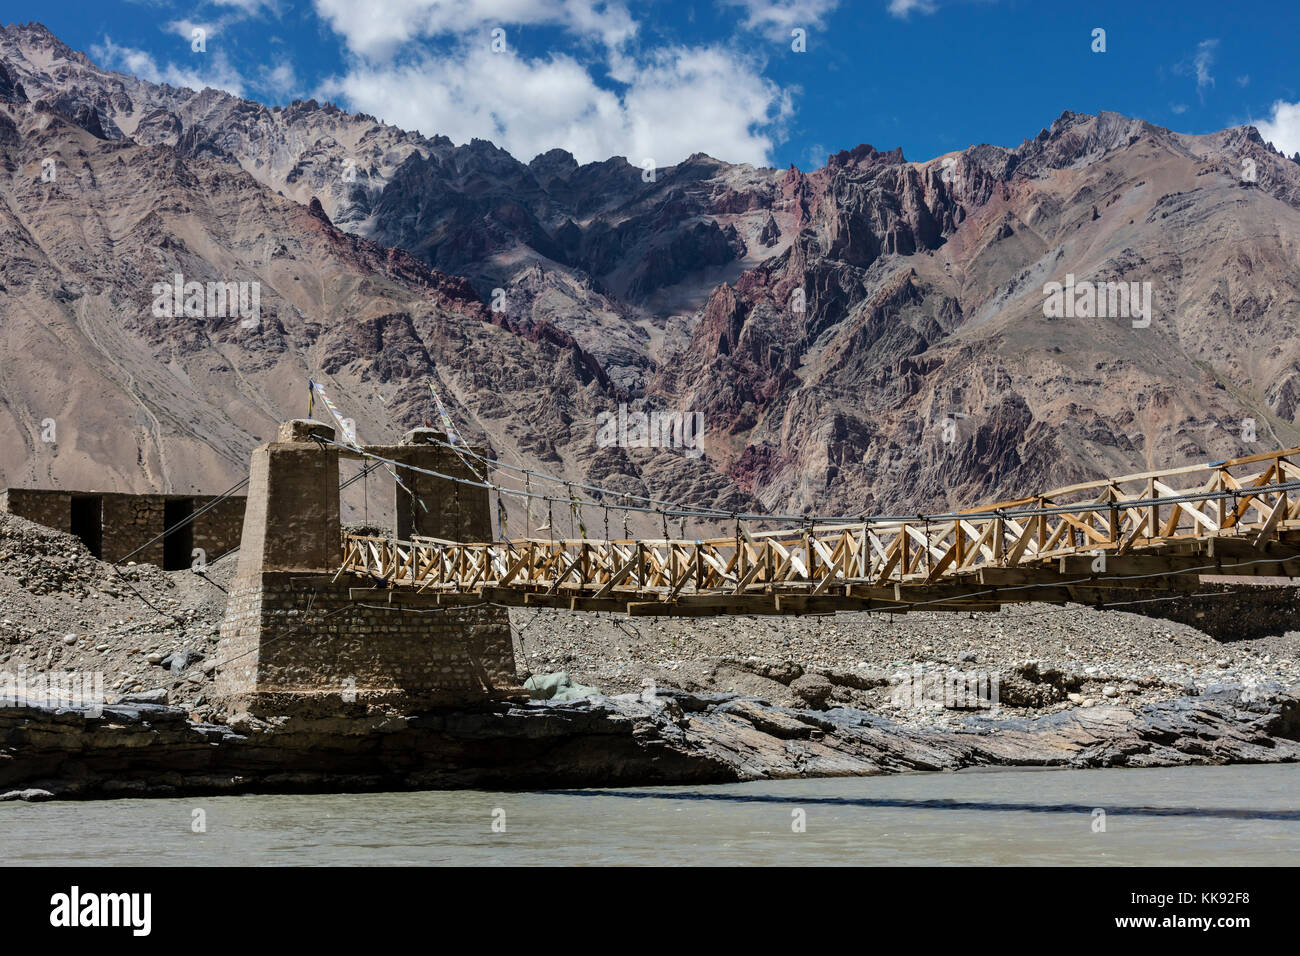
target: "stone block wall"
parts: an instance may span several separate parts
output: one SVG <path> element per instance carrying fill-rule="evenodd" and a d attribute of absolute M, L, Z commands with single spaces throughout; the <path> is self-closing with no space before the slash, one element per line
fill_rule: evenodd
<path fill-rule="evenodd" d="M 237 576 L 242 577 L 274 571 L 292 571 L 326 573 L 336 569 L 342 564 L 342 545 L 339 510 L 339 456 L 337 448 L 298 440 L 269 443 L 253 449 Z"/>
<path fill-rule="evenodd" d="M 114 563 L 131 555 L 131 561 L 164 566 L 165 540 L 159 539 L 137 554 L 132 553 L 166 530 L 166 503 L 170 500 L 189 500 L 194 512 L 218 496 L 75 492 L 67 492 L 45 489 L 10 489 L 0 493 L 0 509 L 65 532 L 72 532 L 72 498 L 86 497 L 100 499 L 100 558 Z M 246 499 L 233 495 L 193 520 L 189 526 L 193 547 L 203 548 L 209 561 L 240 545 Z"/>
<path fill-rule="evenodd" d="M 22 517 L 40 524 L 66 532 L 71 532 L 71 493 L 51 490 L 9 488 L 0 494 L 0 510 Z"/>
<path fill-rule="evenodd" d="M 102 559 L 111 562 L 120 561 L 164 530 L 164 495 L 102 494 Z M 131 557 L 132 561 L 163 566 L 164 542 L 160 539 Z"/>
<path fill-rule="evenodd" d="M 397 471 L 410 494 L 395 482 L 396 537 L 406 541 L 414 534 L 467 542 L 484 542 L 492 539 L 491 502 L 486 490 L 398 467 Z M 479 480 L 462 456 L 443 446 L 418 442 L 394 446 L 371 446 L 368 450 L 384 458 L 408 463 L 417 467 L 456 478 Z M 420 437 L 431 430 L 417 428 L 412 434 Z M 433 432 L 441 439 L 442 433 Z"/>
<path fill-rule="evenodd" d="M 1300 628 L 1300 587 L 1292 585 L 1274 586 L 1250 583 L 1248 579 L 1240 582 L 1226 583 L 1202 581 L 1197 594 L 1184 596 L 1170 595 L 1172 599 L 1148 604 L 1135 604 L 1121 609 L 1149 617 L 1175 621 L 1198 629 L 1220 641 L 1233 641 L 1281 635 Z"/>
<path fill-rule="evenodd" d="M 287 694 L 333 708 L 346 703 L 377 704 L 405 711 L 463 705 L 518 693 L 508 613 L 501 608 L 411 606 L 353 599 L 349 590 L 371 584 L 348 576 L 333 582 L 324 577 L 307 579 L 288 573 L 269 573 L 237 580 L 231 590 L 216 656 L 228 662 L 218 670 L 215 691 L 232 709 L 283 710 Z"/>
<path fill-rule="evenodd" d="M 232 497 L 224 500 L 192 521 L 193 547 L 204 549 L 208 561 L 215 560 L 240 544 L 246 502 L 243 497 Z M 193 498 L 195 512 L 211 501 L 217 496 L 202 496 Z"/>

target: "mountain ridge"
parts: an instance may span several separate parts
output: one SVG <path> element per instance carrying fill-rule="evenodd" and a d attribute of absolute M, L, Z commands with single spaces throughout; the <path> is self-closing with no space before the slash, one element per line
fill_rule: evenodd
<path fill-rule="evenodd" d="M 459 147 L 308 100 L 271 108 L 215 91 L 184 91 L 101 70 L 40 27 L 0 28 L 0 146 L 8 173 L 0 218 L 13 241 L 0 296 L 11 355 L 43 337 L 31 314 L 76 330 L 72 357 L 41 353 L 41 375 L 13 372 L 0 382 L 5 431 L 25 447 L 28 461 L 0 457 L 7 483 L 83 481 L 100 474 L 137 491 L 237 476 L 240 458 L 313 374 L 328 375 L 367 436 L 423 422 L 433 380 L 470 433 L 508 460 L 633 493 L 788 512 L 837 513 L 960 505 L 1103 474 L 1247 453 L 1262 440 L 1300 444 L 1300 351 L 1291 334 L 1300 304 L 1294 265 L 1300 242 L 1300 169 L 1245 126 L 1192 137 L 1113 113 L 1066 112 L 1016 148 L 980 145 L 917 163 L 864 144 L 832 154 L 819 170 L 752 168 L 697 154 L 651 175 L 620 157 L 583 165 L 556 148 L 523 163 L 483 139 Z M 218 322 L 197 330 L 139 314 L 151 283 L 171 269 L 215 279 L 254 277 L 266 288 L 267 322 L 243 339 Z M 670 449 L 597 448 L 594 417 L 626 401 L 705 415 L 705 457 L 694 462 Z M 91 419 L 100 430 L 131 420 L 133 458 L 72 427 L 74 451 L 50 457 L 34 437 L 43 378 L 64 376 L 117 416 Z M 1043 314 L 1042 287 L 1069 274 L 1090 280 L 1151 282 L 1158 308 L 1146 329 L 1114 316 L 1065 323 Z M 210 407 L 189 407 L 176 382 L 208 389 Z M 53 156 L 62 180 L 42 183 L 42 163 Z M 214 346 L 223 358 L 198 368 Z"/>

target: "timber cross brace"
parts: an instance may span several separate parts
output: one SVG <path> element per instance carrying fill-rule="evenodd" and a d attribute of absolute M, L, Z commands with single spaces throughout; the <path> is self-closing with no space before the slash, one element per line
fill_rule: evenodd
<path fill-rule="evenodd" d="M 419 599 L 448 604 L 481 602 L 648 615 L 793 614 L 859 610 L 997 610 L 1004 602 L 1099 603 L 1150 593 L 1191 593 L 1202 575 L 1300 577 L 1300 468 L 1289 460 L 1300 448 L 1259 455 L 1087 482 L 945 515 L 874 519 L 809 529 L 751 532 L 703 541 L 658 539 L 553 541 L 535 538 L 479 543 L 346 536 L 339 571 L 384 581 L 385 587 L 353 589 L 354 597 L 379 596 L 391 603 Z"/>

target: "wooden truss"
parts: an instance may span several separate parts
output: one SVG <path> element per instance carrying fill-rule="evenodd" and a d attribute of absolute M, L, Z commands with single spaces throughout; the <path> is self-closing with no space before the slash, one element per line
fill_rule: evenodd
<path fill-rule="evenodd" d="M 341 572 L 367 576 L 383 588 L 355 589 L 363 594 L 396 590 L 437 597 L 438 603 L 493 602 L 656 615 L 812 613 L 860 609 L 990 610 L 1010 602 L 1031 601 L 1101 603 L 1138 591 L 1177 592 L 1195 589 L 1201 575 L 1300 576 L 1300 468 L 1289 460 L 1300 448 L 1224 461 L 1088 482 L 936 518 L 870 519 L 855 523 L 750 533 L 741 526 L 736 537 L 701 540 L 547 540 L 534 538 L 490 543 L 461 543 L 423 538 L 410 541 L 347 535 Z"/>

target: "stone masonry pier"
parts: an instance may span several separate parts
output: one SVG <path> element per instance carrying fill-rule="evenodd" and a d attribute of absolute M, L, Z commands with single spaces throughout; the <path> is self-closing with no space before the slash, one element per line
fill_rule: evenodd
<path fill-rule="evenodd" d="M 407 712 L 444 707 L 460 707 L 519 696 L 508 612 L 496 606 L 440 605 L 437 600 L 391 603 L 381 581 L 338 572 L 342 556 L 339 509 L 339 458 L 356 454 L 331 443 L 335 430 L 319 421 L 295 420 L 281 424 L 276 441 L 255 448 L 252 457 L 239 563 L 230 591 L 217 654 L 216 696 L 229 713 L 351 715 L 372 708 Z M 399 538 L 417 535 L 455 541 L 485 541 L 491 538 L 490 505 L 487 491 L 404 470 L 400 475 L 411 494 L 395 486 Z M 382 457 L 458 477 L 473 477 L 458 455 L 428 439 L 442 434 L 417 428 L 394 446 L 371 446 L 367 450 Z"/>

